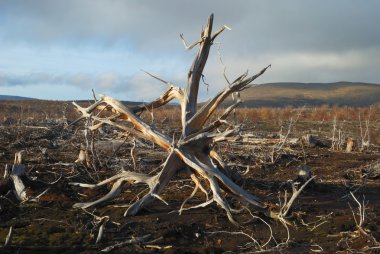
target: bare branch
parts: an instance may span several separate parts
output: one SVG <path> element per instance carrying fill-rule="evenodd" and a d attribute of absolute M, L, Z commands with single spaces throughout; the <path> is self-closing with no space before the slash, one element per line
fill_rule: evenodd
<path fill-rule="evenodd" d="M 281 215 L 282 217 L 286 217 L 291 207 L 296 199 L 302 191 L 315 177 L 316 176 L 314 176 L 309 179 L 297 190 L 293 183 L 292 182 L 292 187 L 293 191 L 292 196 L 287 203 L 287 201 L 286 200 L 281 210 Z"/>
<path fill-rule="evenodd" d="M 109 252 L 115 249 L 116 248 L 120 248 L 126 245 L 131 244 L 136 244 L 143 243 L 151 237 L 151 234 L 147 234 L 147 235 L 140 237 L 133 237 L 130 239 L 123 242 L 118 243 L 107 247 L 101 250 L 101 252 Z"/>
<path fill-rule="evenodd" d="M 190 50 L 196 46 L 197 45 L 201 43 L 201 41 L 194 42 L 193 44 L 189 45 L 187 44 L 184 38 L 183 34 L 180 34 L 180 37 L 183 43 L 186 50 Z"/>
<path fill-rule="evenodd" d="M 155 143 L 167 150 L 170 148 L 172 141 L 170 137 L 166 135 L 161 132 L 156 128 L 145 123 L 127 107 L 117 100 L 107 96 L 103 96 L 100 100 L 96 102 L 92 105 L 87 108 L 83 108 L 78 105 L 74 102 L 74 105 L 76 105 L 78 110 L 83 114 L 79 120 L 83 118 L 91 117 L 91 112 L 95 110 L 99 105 L 104 104 L 111 106 L 113 110 L 119 114 L 119 118 L 123 119 L 128 121 L 134 125 L 134 129 L 125 126 L 112 121 L 108 119 L 92 116 L 93 119 L 98 121 L 104 124 L 112 125 L 126 131 L 143 138 L 150 140 Z M 97 125 L 98 128 L 102 125 Z"/>
<path fill-rule="evenodd" d="M 208 134 L 218 128 L 222 125 L 227 123 L 226 119 L 231 112 L 242 102 L 240 101 L 238 101 L 238 102 L 234 104 L 227 108 L 224 112 L 219 118 L 219 119 L 210 124 L 209 126 L 202 129 L 186 137 L 183 141 L 184 142 L 190 141 L 190 140 L 199 135 L 204 133 L 208 133 Z"/>
<path fill-rule="evenodd" d="M 214 41 L 217 36 L 222 33 L 225 29 L 229 30 L 233 30 L 226 25 L 223 25 L 212 37 L 212 41 Z"/>
<path fill-rule="evenodd" d="M 131 109 L 132 112 L 136 114 L 144 111 L 148 108 L 151 109 L 158 108 L 165 105 L 171 101 L 171 100 L 176 99 L 181 103 L 182 103 L 183 99 L 183 92 L 180 88 L 172 86 L 158 98 L 152 102 L 146 105 L 143 105 L 137 106 Z"/>
<path fill-rule="evenodd" d="M 243 199 L 249 203 L 259 208 L 265 208 L 266 206 L 260 202 L 257 198 L 248 193 L 221 172 L 213 165 L 208 156 L 200 154 L 197 156 L 200 156 L 201 160 L 196 157 L 188 152 L 183 150 L 176 149 L 174 150 L 186 164 L 193 168 L 203 177 L 210 180 L 210 177 L 215 177 L 224 185 L 231 191 L 231 193 Z"/>
<path fill-rule="evenodd" d="M 12 241 L 13 231 L 13 226 L 11 226 L 5 240 L 4 247 L 8 246 L 11 242 Z"/>
<path fill-rule="evenodd" d="M 192 209 L 190 208 L 192 207 L 188 208 L 184 208 L 184 206 L 187 202 L 188 201 L 195 195 L 199 188 L 205 193 L 207 202 L 205 203 L 209 202 L 208 194 L 206 190 L 203 187 L 198 179 L 195 174 L 191 174 L 191 177 L 195 184 L 194 190 L 193 191 L 190 195 L 190 196 L 185 199 L 182 204 L 178 212 L 179 212 L 180 216 L 182 212 L 184 210 Z"/>
<path fill-rule="evenodd" d="M 132 147 L 130 152 L 132 159 L 134 171 L 136 172 L 137 168 L 136 165 L 136 161 L 135 157 L 136 153 L 135 151 L 136 145 L 136 141 L 137 140 L 133 139 L 133 147 Z"/>
<path fill-rule="evenodd" d="M 263 69 L 257 74 L 250 77 L 246 78 L 247 74 L 242 75 L 233 82 L 231 86 L 227 87 L 216 95 L 213 99 L 209 100 L 187 123 L 193 131 L 198 131 L 204 124 L 209 118 L 216 109 L 231 93 L 242 90 L 246 88 L 251 84 L 251 82 L 263 74 L 270 66 L 270 65 Z"/>

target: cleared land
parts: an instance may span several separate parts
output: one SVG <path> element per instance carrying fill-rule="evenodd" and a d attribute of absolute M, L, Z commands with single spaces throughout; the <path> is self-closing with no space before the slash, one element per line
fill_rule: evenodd
<path fill-rule="evenodd" d="M 127 205 L 133 202 L 136 194 L 142 195 L 147 187 L 143 185 L 125 185 L 120 195 L 113 201 L 85 210 L 72 208 L 75 203 L 95 200 L 103 196 L 111 189 L 112 184 L 98 189 L 87 189 L 69 185 L 69 182 L 80 182 L 95 183 L 114 175 L 122 169 L 133 170 L 133 162 L 130 154 L 133 146 L 132 140 L 120 137 L 110 128 L 103 128 L 103 134 L 95 135 L 95 148 L 103 166 L 96 170 L 81 163 L 74 163 L 84 140 L 81 124 L 68 127 L 65 122 L 71 122 L 78 116 L 70 104 L 63 102 L 25 101 L 18 104 L 3 102 L 2 119 L 6 116 L 0 127 L 0 175 L 2 176 L 6 164 L 12 164 L 16 152 L 24 150 L 24 160 L 30 180 L 27 190 L 29 197 L 35 197 L 48 190 L 37 199 L 20 203 L 10 191 L 12 187 L 0 182 L 0 239 L 4 242 L 11 226 L 14 235 L 8 246 L 0 249 L 2 253 L 71 253 L 96 253 L 111 245 L 131 239 L 136 242 L 114 248 L 113 253 L 125 252 L 208 253 L 259 251 L 258 245 L 263 246 L 270 237 L 269 225 L 275 238 L 261 249 L 290 253 L 306 253 L 322 250 L 327 253 L 354 251 L 375 252 L 380 238 L 380 183 L 373 166 L 380 158 L 380 108 L 376 106 L 369 108 L 331 108 L 327 107 L 302 109 L 294 108 L 278 109 L 274 108 L 242 109 L 237 110 L 236 121 L 242 123 L 246 134 L 246 139 L 224 142 L 216 148 L 237 175 L 236 183 L 254 195 L 262 198 L 275 205 L 284 200 L 285 192 L 292 193 L 289 181 L 297 178 L 300 166 L 308 165 L 316 179 L 301 194 L 294 205 L 289 223 L 289 240 L 286 228 L 279 222 L 258 214 L 267 224 L 260 219 L 254 218 L 245 210 L 235 216 L 241 225 L 237 227 L 230 223 L 224 211 L 215 204 L 178 213 L 183 200 L 190 195 L 194 187 L 185 171 L 177 176 L 161 196 L 169 205 L 157 199 L 150 208 L 130 217 L 123 217 Z M 137 171 L 153 174 L 164 161 L 166 153 L 156 146 L 142 142 L 136 142 Z M 168 107 L 154 112 L 154 124 L 170 136 L 180 137 L 179 108 Z M 331 143 L 334 122 L 336 118 L 336 134 L 340 131 L 344 138 L 340 149 L 333 150 L 323 145 L 314 146 L 301 141 L 301 137 L 309 134 Z M 352 152 L 345 152 L 346 137 L 351 137 L 357 142 L 362 138 L 367 126 L 370 134 L 370 145 L 361 152 L 358 142 Z M 350 191 L 365 207 L 365 216 L 362 227 L 365 231 L 361 234 L 354 220 L 359 221 L 358 205 L 350 194 Z M 206 196 L 201 192 L 197 192 L 193 199 L 189 200 L 186 207 L 204 202 Z M 105 223 L 103 236 L 99 243 L 95 243 L 105 216 L 109 216 L 109 220 Z M 285 142 L 282 148 L 278 149 L 288 132 L 291 118 L 293 122 L 287 140 L 299 139 L 295 143 Z M 152 123 L 151 113 L 143 113 L 144 122 Z M 253 139 L 278 140 L 274 142 L 254 143 Z M 235 200 L 229 199 L 231 204 L 241 208 Z M 47 149 L 47 157 L 42 151 L 43 147 Z M 233 115 L 227 120 L 234 122 Z M 274 154 L 275 162 L 270 162 Z"/>

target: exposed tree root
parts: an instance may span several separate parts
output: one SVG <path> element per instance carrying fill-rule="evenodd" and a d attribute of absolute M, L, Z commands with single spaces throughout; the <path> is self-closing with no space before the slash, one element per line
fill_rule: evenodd
<path fill-rule="evenodd" d="M 87 122 L 86 127 L 93 132 L 106 124 L 114 127 L 128 135 L 143 139 L 159 146 L 168 152 L 168 156 L 161 171 L 157 175 L 151 176 L 134 172 L 123 172 L 97 184 L 70 183 L 75 186 L 94 188 L 113 182 L 112 190 L 103 197 L 93 202 L 77 203 L 73 207 L 85 208 L 96 205 L 111 199 L 120 193 L 123 183 L 127 182 L 131 184 L 144 183 L 148 185 L 150 191 L 132 204 L 126 211 L 124 215 L 135 215 L 143 208 L 149 206 L 155 198 L 162 200 L 160 195 L 172 178 L 180 169 L 189 168 L 191 177 L 195 184 L 193 192 L 181 205 L 179 212 L 189 209 L 208 205 L 214 202 L 224 209 L 231 223 L 237 224 L 232 214 L 234 210 L 230 206 L 224 194 L 226 194 L 237 199 L 244 205 L 250 205 L 271 217 L 268 206 L 236 184 L 226 173 L 228 168 L 219 155 L 212 148 L 214 144 L 240 135 L 240 126 L 235 126 L 227 122 L 227 117 L 238 105 L 239 101 L 228 108 L 224 112 L 217 120 L 205 126 L 219 105 L 229 96 L 235 92 L 240 92 L 250 86 L 253 81 L 264 73 L 270 66 L 264 68 L 257 74 L 248 77 L 248 71 L 237 78 L 199 109 L 197 107 L 198 88 L 202 73 L 208 57 L 209 51 L 215 39 L 225 28 L 225 26 L 212 35 L 213 15 L 211 15 L 201 34 L 200 40 L 188 48 L 192 48 L 199 45 L 198 52 L 189 71 L 187 79 L 187 85 L 184 91 L 170 83 L 148 73 L 151 76 L 168 85 L 169 89 L 156 100 L 146 105 L 131 107 L 127 107 L 120 102 L 110 97 L 104 96 L 85 109 L 74 102 L 73 104 L 82 115 L 76 122 L 83 119 L 92 120 L 91 125 Z M 168 103 L 173 99 L 177 99 L 181 107 L 182 134 L 178 141 L 156 128 L 153 124 L 149 125 L 141 119 L 140 114 L 146 110 L 152 110 Z M 187 201 L 194 196 L 199 188 L 206 194 L 206 202 L 189 208 L 183 208 Z M 209 199 L 207 191 L 201 184 L 198 178 L 204 179 L 213 196 Z"/>

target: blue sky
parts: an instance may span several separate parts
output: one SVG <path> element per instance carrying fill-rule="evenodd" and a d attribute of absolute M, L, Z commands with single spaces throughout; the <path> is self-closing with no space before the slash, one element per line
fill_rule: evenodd
<path fill-rule="evenodd" d="M 196 41 L 202 26 L 211 12 L 215 14 L 214 30 L 226 23 L 233 30 L 222 33 L 211 52 L 204 74 L 210 86 L 208 92 L 203 84 L 200 90 L 201 99 L 205 99 L 226 85 L 222 75 L 224 67 L 228 76 L 233 79 L 248 69 L 252 73 L 271 63 L 273 67 L 256 83 L 277 82 L 317 82 L 356 81 L 380 83 L 379 71 L 380 61 L 380 34 L 378 13 L 380 2 L 373 0 L 363 2 L 354 0 L 316 1 L 310 0 L 268 1 L 199 1 L 166 1 L 76 0 L 59 1 L 41 0 L 1 0 L 0 5 L 0 94 L 8 94 L 46 99 L 64 100 L 87 99 L 92 97 L 91 89 L 124 100 L 148 101 L 158 96 L 165 89 L 163 85 L 144 74 L 143 69 L 181 86 L 185 85 L 187 71 L 196 52 L 184 50 L 179 34 L 183 33 L 188 42 Z M 219 60 L 221 55 L 223 64 Z"/>

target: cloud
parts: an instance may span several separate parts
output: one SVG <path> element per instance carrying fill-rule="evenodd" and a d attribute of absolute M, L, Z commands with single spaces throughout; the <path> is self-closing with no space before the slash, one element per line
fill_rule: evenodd
<path fill-rule="evenodd" d="M 32 73 L 19 75 L 9 74 L 0 73 L 0 86 L 29 86 L 45 84 L 52 84 L 61 86 L 66 85 L 76 86 L 84 89 L 88 89 L 94 82 L 97 78 L 87 74 L 82 73 L 78 73 L 73 75 L 53 75 L 49 73 L 38 72 L 36 73 Z"/>
<path fill-rule="evenodd" d="M 122 75 L 115 73 L 102 73 L 98 75 L 95 75 L 87 73 L 80 73 L 60 75 L 52 75 L 48 73 L 33 73 L 21 75 L 8 75 L 0 72 L 0 86 L 10 91 L 14 87 L 18 88 L 23 87 L 29 89 L 34 86 L 49 86 L 59 90 L 70 89 L 74 88 L 78 90 L 83 94 L 88 94 L 89 98 L 92 88 L 97 93 L 101 94 L 116 95 L 117 98 L 131 100 L 145 100 L 145 101 L 154 99 L 162 93 L 166 87 L 165 85 L 147 76 L 143 71 L 130 76 Z M 75 95 L 74 93 L 71 99 L 75 99 Z"/>
<path fill-rule="evenodd" d="M 373 48 L 333 52 L 297 52 L 274 55 L 269 54 L 265 56 L 262 56 L 262 59 L 271 59 L 271 63 L 273 63 L 274 78 L 269 78 L 273 81 L 285 80 L 301 82 L 325 82 L 348 81 L 359 81 L 371 83 L 379 83 L 379 76 L 375 66 L 380 66 L 380 47 Z"/>
<path fill-rule="evenodd" d="M 119 83 L 120 79 L 119 75 L 112 73 L 104 73 L 106 74 L 102 74 L 97 77 L 96 85 L 99 87 L 106 89 L 108 88 L 109 89 L 113 87 L 114 85 Z"/>
<path fill-rule="evenodd" d="M 14 86 L 32 87 L 36 84 L 48 85 L 55 89 L 76 88 L 84 93 L 91 88 L 110 94 L 121 96 L 120 90 L 126 94 L 122 99 L 153 98 L 163 87 L 139 71 L 143 69 L 184 86 L 188 69 L 196 51 L 185 51 L 179 38 L 179 33 L 184 33 L 186 40 L 192 42 L 198 40 L 200 31 L 210 13 L 215 13 L 214 30 L 226 23 L 233 31 L 226 31 L 216 40 L 222 44 L 215 44 L 204 73 L 210 85 L 208 95 L 205 84 L 200 86 L 201 97 L 206 98 L 226 85 L 222 75 L 223 70 L 216 48 L 221 45 L 220 51 L 227 68 L 227 73 L 232 79 L 248 69 L 253 73 L 271 63 L 273 67 L 256 81 L 260 83 L 280 81 L 327 82 L 343 80 L 379 83 L 378 69 L 380 56 L 380 31 L 377 26 L 380 1 L 368 0 L 365 4 L 354 0 L 316 1 L 312 0 L 266 1 L 257 0 L 181 1 L 162 0 L 158 1 L 122 0 L 71 0 L 61 1 L 39 0 L 5 0 L 0 2 L 0 90 Z"/>
<path fill-rule="evenodd" d="M 200 84 L 200 100 L 204 100 L 224 88 L 227 84 L 223 76 L 224 67 L 228 77 L 231 81 L 247 70 L 252 74 L 256 73 L 269 64 L 273 64 L 271 68 L 254 82 L 256 83 L 279 82 L 283 81 L 302 82 L 318 82 L 357 81 L 373 83 L 378 83 L 378 69 L 373 67 L 380 66 L 380 47 L 361 50 L 357 50 L 342 52 L 329 52 L 319 53 L 303 51 L 278 54 L 264 54 L 259 57 L 255 57 L 248 54 L 244 56 L 236 56 L 232 54 L 221 52 L 224 65 L 220 62 L 218 52 L 213 52 L 210 56 L 204 72 L 205 82 Z M 93 73 L 79 72 L 73 72 L 57 74 L 42 71 L 23 74 L 10 74 L 6 72 L 0 72 L 0 87 L 29 87 L 37 85 L 50 85 L 50 89 L 65 89 L 70 86 L 80 90 L 83 95 L 90 97 L 90 92 L 92 88 L 98 93 L 113 95 L 126 100 L 142 100 L 146 101 L 156 98 L 164 91 L 165 86 L 158 81 L 139 71 L 126 75 L 119 72 L 97 72 Z M 149 71 L 181 87 L 185 87 L 187 68 L 175 69 L 175 61 L 167 65 L 172 67 L 171 71 L 167 70 L 164 62 L 159 61 L 151 63 Z M 205 83 L 210 84 L 208 88 Z"/>
<path fill-rule="evenodd" d="M 58 1 L 42 0 L 30 1 L 11 0 L 13 1 L 2 1 L 0 14 L 4 16 L 0 22 L 3 32 L 3 40 L 11 42 L 20 42 L 47 45 L 51 43 L 64 44 L 89 44 L 98 43 L 102 45 L 124 45 L 135 48 L 142 48 L 146 50 L 170 50 L 172 46 L 180 47 L 178 33 L 185 33 L 190 40 L 196 40 L 201 27 L 210 13 L 215 13 L 215 22 L 217 27 L 225 23 L 229 24 L 234 30 L 231 40 L 236 44 L 236 39 L 240 38 L 246 42 L 242 47 L 253 50 L 295 48 L 319 50 L 319 48 L 340 49 L 379 45 L 380 39 L 380 33 L 377 27 L 377 11 L 380 7 L 380 1 L 367 1 L 365 5 L 355 0 L 319 1 L 306 0 L 278 1 L 206 1 L 196 0 L 189 2 L 165 0 L 161 1 L 83 0 Z"/>
<path fill-rule="evenodd" d="M 350 50 L 342 52 L 335 52 L 331 51 L 325 52 L 294 51 L 275 54 L 263 54 L 258 57 L 250 54 L 239 56 L 232 54 L 222 52 L 222 56 L 223 64 L 221 63 L 217 54 L 211 57 L 206 68 L 205 75 L 210 86 L 209 91 L 212 95 L 227 85 L 222 74 L 225 68 L 228 79 L 232 81 L 248 69 L 250 76 L 258 72 L 267 65 L 271 64 L 273 66 L 254 82 L 258 84 L 273 82 L 282 82 L 286 81 L 293 82 L 326 82 L 349 81 L 358 81 L 372 83 L 379 83 L 379 76 L 377 67 L 380 66 L 380 47 L 355 50 Z M 204 96 L 206 88 L 201 85 L 201 90 Z"/>

